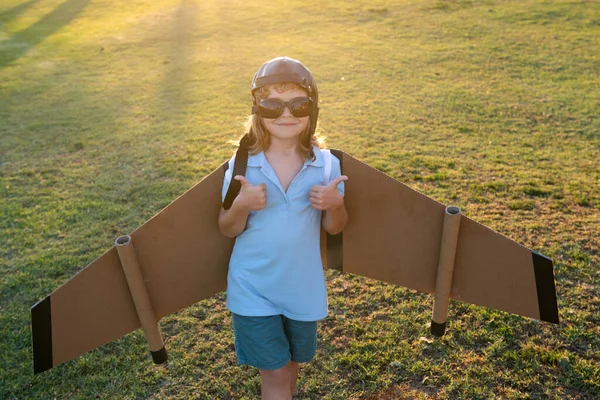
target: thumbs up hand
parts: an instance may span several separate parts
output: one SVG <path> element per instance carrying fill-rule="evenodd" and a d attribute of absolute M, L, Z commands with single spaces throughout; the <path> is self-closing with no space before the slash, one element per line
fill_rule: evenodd
<path fill-rule="evenodd" d="M 343 196 L 338 192 L 337 188 L 338 184 L 349 179 L 346 175 L 342 175 L 332 180 L 327 186 L 313 185 L 309 193 L 309 200 L 313 208 L 324 211 L 325 210 L 335 209 L 344 205 Z"/>
<path fill-rule="evenodd" d="M 257 185 L 253 185 L 246 180 L 244 176 L 240 175 L 236 175 L 233 179 L 240 181 L 241 185 L 240 191 L 237 197 L 235 198 L 234 203 L 248 211 L 255 210 L 260 210 L 266 208 L 267 194 L 266 185 L 263 183 Z"/>

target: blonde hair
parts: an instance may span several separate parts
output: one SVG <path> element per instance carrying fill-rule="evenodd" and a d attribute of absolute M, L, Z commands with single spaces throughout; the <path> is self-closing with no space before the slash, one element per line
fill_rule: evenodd
<path fill-rule="evenodd" d="M 270 145 L 270 134 L 264 125 L 261 117 L 257 114 L 250 115 L 245 123 L 245 134 L 248 135 L 249 149 L 249 154 L 253 155 L 268 149 Z M 299 144 L 300 142 L 300 152 L 305 158 L 314 157 L 312 150 L 311 145 L 315 145 L 319 148 L 325 148 L 325 143 L 324 139 L 317 131 L 309 138 L 309 132 L 311 123 L 310 118 L 305 129 L 300 135 Z M 306 89 L 295 83 L 279 83 L 260 87 L 254 92 L 254 96 L 256 103 L 267 98 L 271 88 L 280 93 L 284 92 L 288 90 L 299 89 L 306 93 Z"/>

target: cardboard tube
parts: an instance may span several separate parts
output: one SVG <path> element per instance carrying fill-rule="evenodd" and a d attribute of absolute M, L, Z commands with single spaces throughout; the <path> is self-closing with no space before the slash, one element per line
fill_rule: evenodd
<path fill-rule="evenodd" d="M 441 337 L 445 333 L 447 314 L 451 288 L 455 258 L 461 215 L 461 211 L 459 207 L 453 206 L 448 206 L 445 211 L 440 249 L 440 254 L 437 273 L 434 301 L 433 314 L 431 326 L 431 333 L 436 336 Z"/>
<path fill-rule="evenodd" d="M 140 268 L 130 236 L 126 235 L 116 239 L 115 243 L 136 310 L 147 342 L 152 355 L 153 361 L 157 364 L 161 364 L 167 361 L 167 355 L 150 298 L 147 291 Z"/>

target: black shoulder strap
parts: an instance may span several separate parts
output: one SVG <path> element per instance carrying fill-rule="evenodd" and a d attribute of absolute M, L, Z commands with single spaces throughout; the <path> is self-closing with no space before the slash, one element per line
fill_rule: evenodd
<path fill-rule="evenodd" d="M 247 135 L 244 135 L 241 140 L 236 154 L 235 161 L 228 190 L 223 203 L 223 207 L 226 211 L 230 208 L 234 200 L 237 196 L 241 187 L 241 183 L 233 178 L 238 175 L 245 175 L 248 159 L 248 140 Z"/>

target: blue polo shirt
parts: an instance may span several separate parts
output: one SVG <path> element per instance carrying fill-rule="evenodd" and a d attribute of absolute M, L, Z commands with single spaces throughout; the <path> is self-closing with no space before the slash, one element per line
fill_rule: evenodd
<path fill-rule="evenodd" d="M 302 321 L 313 321 L 325 318 L 328 311 L 325 281 L 320 253 L 320 237 L 321 211 L 312 208 L 309 199 L 309 191 L 313 185 L 323 185 L 325 181 L 324 173 L 325 165 L 323 154 L 315 147 L 316 161 L 306 160 L 301 170 L 292 181 L 286 193 L 281 185 L 273 169 L 262 152 L 248 157 L 248 164 L 245 177 L 253 186 L 264 182 L 267 192 L 267 203 L 264 209 L 250 212 L 245 230 L 237 237 L 229 263 L 227 295 L 227 308 L 234 313 L 246 316 L 267 316 L 281 314 L 292 319 Z M 224 200 L 229 185 L 235 160 L 234 156 L 225 175 L 222 194 Z M 332 155 L 330 182 L 341 174 L 339 160 Z M 344 195 L 343 182 L 338 185 L 338 191 Z"/>

